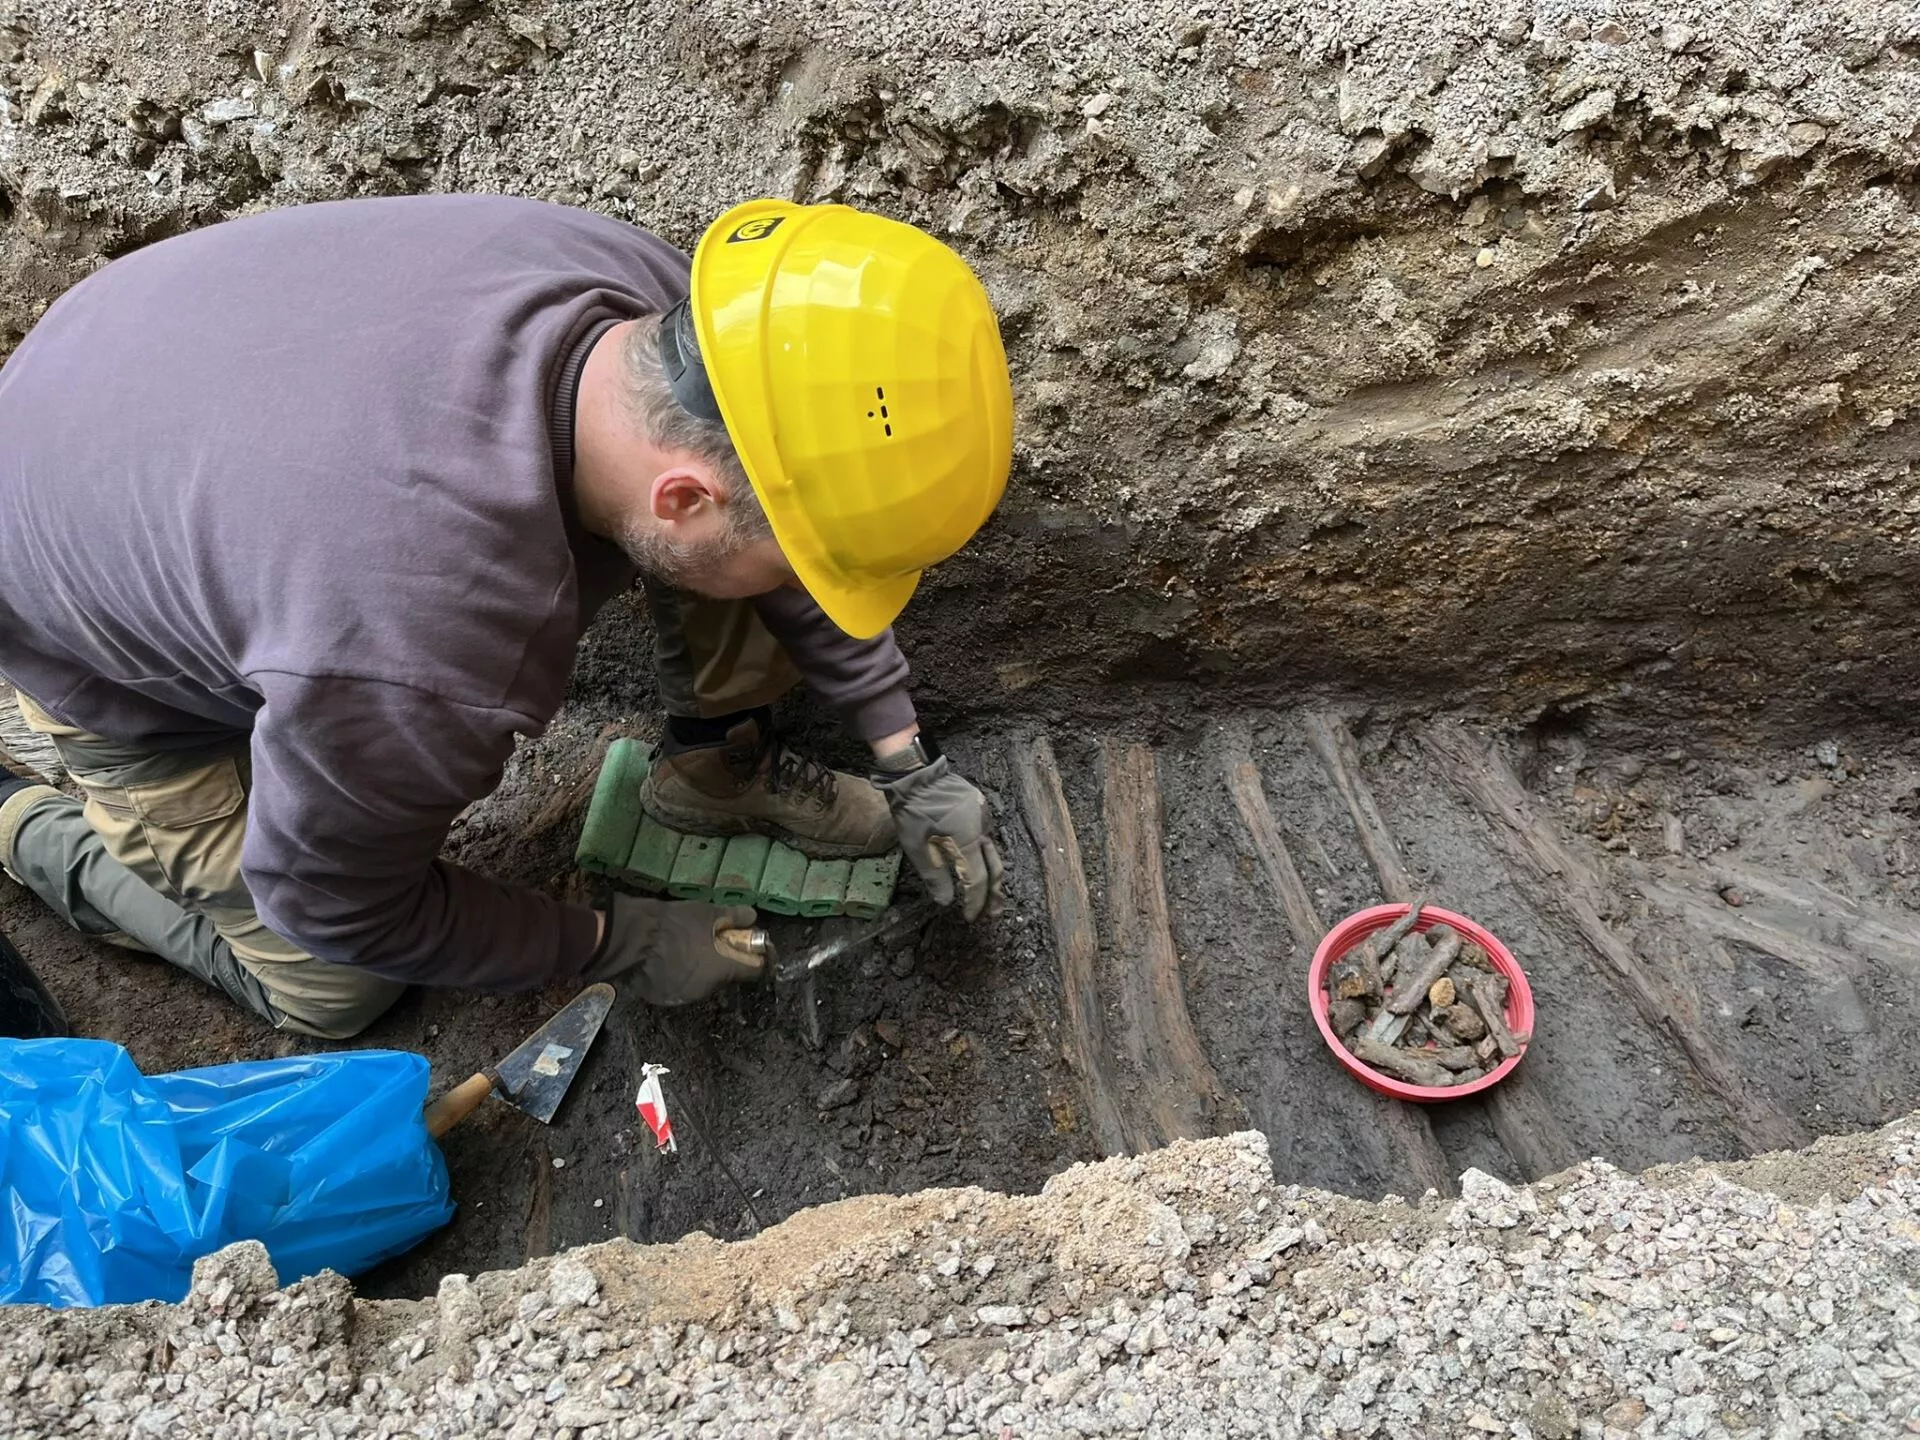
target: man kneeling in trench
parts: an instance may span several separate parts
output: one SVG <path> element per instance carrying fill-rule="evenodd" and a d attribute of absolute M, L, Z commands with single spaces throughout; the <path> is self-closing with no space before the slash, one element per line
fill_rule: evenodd
<path fill-rule="evenodd" d="M 687 1003 L 754 972 L 717 943 L 752 910 L 617 897 L 601 912 L 493 881 L 437 858 L 455 817 L 497 785 L 518 735 L 538 735 L 559 708 L 581 635 L 602 604 L 640 579 L 653 611 L 666 736 L 642 804 L 665 825 L 691 833 L 773 835 L 818 858 L 878 855 L 899 842 L 934 894 L 974 918 L 1001 905 L 1001 866 L 983 797 L 920 734 L 891 626 L 925 567 L 960 549 L 999 503 L 1011 461 L 1011 392 L 1005 357 L 985 290 L 957 255 L 914 228 L 840 207 L 754 202 L 723 215 L 689 257 L 634 227 L 572 209 L 501 197 L 434 196 L 314 204 L 221 224 L 118 259 L 59 299 L 0 373 L 0 665 L 30 726 L 52 739 L 86 801 L 0 771 L 0 863 L 76 927 L 172 961 L 285 1030 L 336 1038 L 360 1032 L 412 983 L 510 990 L 619 978 L 653 1004 Z M 768 707 L 802 676 L 873 749 L 872 778 L 836 772 L 780 743 Z"/>

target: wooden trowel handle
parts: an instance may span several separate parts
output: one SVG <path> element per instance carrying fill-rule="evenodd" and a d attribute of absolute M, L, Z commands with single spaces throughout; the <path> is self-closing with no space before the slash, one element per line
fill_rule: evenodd
<path fill-rule="evenodd" d="M 437 1139 L 473 1112 L 487 1097 L 493 1088 L 491 1078 L 484 1072 L 475 1074 L 455 1087 L 427 1106 L 424 1117 L 429 1134 Z"/>
<path fill-rule="evenodd" d="M 722 929 L 716 937 L 718 948 L 735 960 L 758 970 L 769 969 L 775 957 L 773 944 L 766 930 L 756 927 Z"/>

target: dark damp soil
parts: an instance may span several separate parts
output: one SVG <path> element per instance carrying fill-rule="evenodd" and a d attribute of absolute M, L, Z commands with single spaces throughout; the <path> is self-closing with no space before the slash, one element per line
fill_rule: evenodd
<path fill-rule="evenodd" d="M 543 1127 L 495 1100 L 445 1141 L 458 1215 L 446 1229 L 360 1282 L 375 1297 L 430 1294 L 442 1273 L 483 1271 L 613 1235 L 668 1241 L 695 1230 L 730 1239 L 845 1194 L 956 1185 L 1031 1192 L 1064 1167 L 1096 1156 L 1081 1079 L 1063 1060 L 1063 1008 L 1048 906 L 1012 766 L 1013 734 L 952 728 L 947 747 L 990 793 L 1010 863 L 1009 914 L 977 929 L 947 918 L 844 958 L 807 994 L 766 987 L 675 1012 L 618 1004 L 554 1124 Z M 1599 890 L 1601 923 L 1653 973 L 1685 1030 L 1805 1137 L 1872 1127 L 1920 1104 L 1920 917 L 1916 915 L 1920 745 L 1903 737 L 1846 734 L 1808 747 L 1612 737 L 1600 716 L 1574 717 L 1488 737 Z M 1222 1088 L 1214 1128 L 1258 1127 L 1269 1136 L 1279 1178 L 1364 1197 L 1414 1189 L 1368 1095 L 1334 1063 L 1307 1016 L 1307 950 L 1291 934 L 1221 779 L 1231 736 L 1254 758 L 1280 834 L 1327 925 L 1382 896 L 1343 799 L 1306 741 L 1303 710 L 1197 717 L 1184 705 L 1174 717 L 1117 728 L 1153 747 L 1161 796 L 1167 906 L 1191 1025 Z M 1423 738 L 1457 718 L 1348 707 L 1360 767 L 1412 878 L 1429 900 L 1469 914 L 1501 936 L 1529 972 L 1540 1017 L 1523 1073 L 1574 1149 L 1632 1168 L 1759 1149 L 1667 1024 L 1651 1024 L 1569 916 L 1561 889 L 1519 863 L 1500 826 L 1449 782 Z M 162 1070 L 325 1048 L 270 1032 L 182 974 L 68 934 L 19 887 L 0 881 L 0 923 L 66 1009 L 77 1033 L 122 1042 L 145 1070 Z M 467 865 L 560 892 L 589 894 L 569 860 L 599 756 L 614 733 L 649 733 L 656 723 L 623 646 L 589 644 L 572 708 L 517 756 L 499 792 L 465 816 L 450 850 Z M 415 991 L 356 1043 L 425 1053 L 445 1086 L 504 1054 L 568 997 Z M 1110 968 L 1097 735 L 1052 734 Z M 1429 1112 L 1447 1165 L 1525 1178 L 1478 1098 Z M 659 1155 L 633 1106 L 642 1063 L 665 1065 L 679 1152 Z M 781 944 L 802 947 L 842 923 L 779 922 Z M 831 727 L 799 705 L 795 732 L 833 746 Z M 1101 1000 L 1123 1028 L 1109 972 Z"/>

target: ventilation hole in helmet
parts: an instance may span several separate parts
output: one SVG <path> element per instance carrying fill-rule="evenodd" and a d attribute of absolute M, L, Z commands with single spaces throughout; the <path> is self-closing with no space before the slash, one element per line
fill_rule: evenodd
<path fill-rule="evenodd" d="M 880 416 L 884 419 L 890 418 L 888 407 L 883 404 L 880 408 Z"/>
<path fill-rule="evenodd" d="M 890 424 L 886 424 L 884 428 L 886 436 L 891 437 L 892 433 L 892 428 Z"/>
<path fill-rule="evenodd" d="M 882 401 L 885 399 L 884 388 L 876 385 L 876 397 Z"/>

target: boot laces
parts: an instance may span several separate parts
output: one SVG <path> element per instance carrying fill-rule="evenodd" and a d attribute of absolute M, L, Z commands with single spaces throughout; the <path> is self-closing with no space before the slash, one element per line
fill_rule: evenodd
<path fill-rule="evenodd" d="M 837 779 L 831 768 L 822 762 L 794 751 L 776 740 L 771 740 L 772 760 L 768 768 L 768 788 L 774 794 L 792 794 L 799 798 L 816 800 L 829 807 L 836 801 Z"/>

